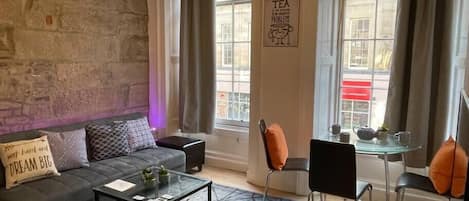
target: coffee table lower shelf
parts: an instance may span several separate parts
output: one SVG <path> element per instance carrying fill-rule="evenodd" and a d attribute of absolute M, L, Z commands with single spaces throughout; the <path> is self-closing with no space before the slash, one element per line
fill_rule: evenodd
<path fill-rule="evenodd" d="M 207 188 L 207 200 L 211 201 L 211 195 L 212 181 L 205 179 L 195 177 L 184 173 L 174 171 L 170 171 L 170 178 L 168 184 L 156 184 L 154 187 L 150 188 L 144 186 L 142 178 L 139 172 L 133 174 L 119 179 L 121 179 L 135 184 L 136 186 L 126 191 L 121 192 L 108 188 L 103 185 L 98 186 L 93 189 L 94 193 L 95 201 L 100 201 L 102 197 L 106 197 L 114 199 L 120 201 L 134 201 L 133 197 L 136 195 L 140 195 L 146 197 L 152 197 L 156 198 L 162 195 L 168 194 L 174 197 L 169 201 L 178 201 L 183 199 L 196 193 L 205 188 Z M 159 168 L 154 168 L 153 172 L 157 173 Z"/>

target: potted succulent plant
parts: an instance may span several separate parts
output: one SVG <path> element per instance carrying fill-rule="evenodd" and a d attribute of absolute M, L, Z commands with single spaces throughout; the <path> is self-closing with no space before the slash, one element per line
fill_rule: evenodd
<path fill-rule="evenodd" d="M 154 187 L 156 183 L 156 179 L 151 167 L 149 167 L 142 170 L 142 176 L 144 184 L 147 187 Z"/>
<path fill-rule="evenodd" d="M 169 181 L 170 174 L 168 170 L 162 165 L 161 164 L 159 171 L 159 182 L 163 184 L 167 184 Z"/>
<path fill-rule="evenodd" d="M 380 126 L 376 132 L 376 135 L 377 137 L 383 144 L 387 142 L 387 135 L 389 130 L 385 124 L 383 123 L 381 127 Z"/>

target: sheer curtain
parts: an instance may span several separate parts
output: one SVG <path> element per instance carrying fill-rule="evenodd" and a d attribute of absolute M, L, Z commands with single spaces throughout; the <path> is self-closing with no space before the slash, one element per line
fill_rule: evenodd
<path fill-rule="evenodd" d="M 152 127 L 158 129 L 159 133 L 174 132 L 178 127 L 177 123 L 178 115 L 178 94 L 179 88 L 178 84 L 179 64 L 179 30 L 180 8 L 180 0 L 147 0 L 148 10 L 149 59 L 150 57 L 149 66 L 149 120 Z"/>

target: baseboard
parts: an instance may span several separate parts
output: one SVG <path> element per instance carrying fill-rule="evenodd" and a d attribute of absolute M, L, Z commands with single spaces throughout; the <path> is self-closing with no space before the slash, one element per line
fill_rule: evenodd
<path fill-rule="evenodd" d="M 247 172 L 247 160 L 244 158 L 240 157 L 236 155 L 219 152 L 210 150 L 206 150 L 206 164 L 210 166 L 232 170 L 243 172 Z"/>

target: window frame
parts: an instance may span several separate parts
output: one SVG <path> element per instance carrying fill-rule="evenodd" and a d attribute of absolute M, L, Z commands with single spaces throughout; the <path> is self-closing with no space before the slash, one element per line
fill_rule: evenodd
<path fill-rule="evenodd" d="M 223 1 L 216 1 L 216 6 L 232 6 L 232 11 L 231 34 L 231 38 L 229 42 L 223 41 L 224 42 L 217 41 L 216 44 L 222 44 L 221 53 L 221 67 L 223 68 L 232 69 L 232 73 L 234 77 L 235 49 L 236 44 L 241 43 L 249 43 L 249 48 L 251 47 L 252 40 L 251 39 L 251 33 L 249 33 L 249 40 L 235 41 L 235 36 L 234 32 L 235 28 L 235 5 L 246 4 L 252 4 L 252 0 L 227 0 Z M 215 116 L 215 128 L 234 128 L 238 127 L 247 128 L 249 127 L 249 121 L 240 120 L 220 119 Z M 231 64 L 225 64 L 225 46 L 230 43 L 231 49 Z M 226 103 L 228 109 L 229 110 L 230 100 L 230 95 L 236 93 L 234 90 L 224 92 L 229 96 Z M 234 78 L 231 81 L 232 84 L 247 82 L 241 80 L 235 81 Z M 249 67 L 251 64 L 251 50 L 249 49 Z M 251 32 L 252 28 L 251 27 L 252 23 L 249 23 L 249 27 L 247 31 Z M 239 99 L 238 104 L 244 103 Z M 216 113 L 218 104 L 217 102 L 215 111 Z M 238 92 L 239 95 L 246 93 Z M 248 101 L 248 105 L 250 109 L 250 102 Z M 252 8 L 251 10 L 251 20 L 252 18 Z M 229 111 L 227 112 L 227 116 L 229 115 Z M 221 33 L 223 38 L 224 33 Z M 249 83 L 251 81 L 246 81 Z M 217 81 L 217 83 L 221 81 Z"/>
<path fill-rule="evenodd" d="M 374 21 L 373 37 L 361 38 L 354 38 L 353 36 L 346 38 L 346 34 L 343 30 L 338 36 L 339 45 L 338 50 L 338 64 L 337 62 L 338 72 L 337 82 L 338 96 L 336 97 L 335 118 L 335 122 L 342 122 L 343 114 L 343 101 L 350 101 L 354 102 L 358 100 L 351 100 L 343 99 L 343 89 L 348 87 L 343 85 L 344 75 L 346 72 L 361 73 L 371 73 L 371 79 L 370 77 L 371 86 L 366 88 L 370 90 L 370 99 L 368 102 L 369 109 L 368 110 L 368 124 L 372 123 L 373 111 L 373 103 L 377 101 L 373 97 L 376 90 L 389 90 L 389 88 L 381 88 L 374 85 L 376 81 L 376 75 L 383 73 L 390 73 L 390 69 L 392 66 L 386 70 L 376 69 L 377 43 L 379 41 L 390 41 L 395 42 L 396 37 L 395 33 L 392 38 L 382 38 L 378 37 L 378 30 L 379 2 L 384 0 L 375 0 L 374 13 L 374 18 L 370 19 L 368 26 Z M 371 70 L 360 67 L 351 67 L 349 61 L 348 66 L 344 65 L 345 43 L 350 42 L 350 52 L 352 42 L 364 41 L 372 45 L 372 47 L 367 47 L 372 49 L 372 57 L 370 66 Z M 343 13 L 338 13 L 342 18 L 343 23 L 340 29 L 345 30 L 346 10 L 347 10 L 345 5 L 347 0 L 345 0 L 343 9 L 341 9 Z M 352 111 L 345 111 L 351 114 L 358 113 L 362 114 L 364 112 L 354 112 L 352 107 Z M 397 21 L 397 6 L 396 8 L 395 17 Z M 353 119 L 352 117 L 351 122 L 353 129 Z M 351 57 L 347 59 L 351 62 Z M 361 127 L 366 125 L 360 125 Z"/>

